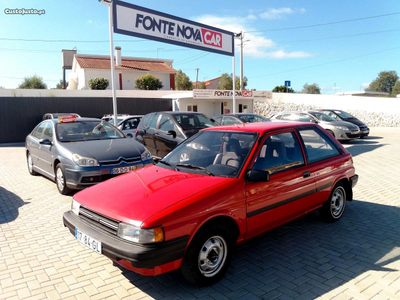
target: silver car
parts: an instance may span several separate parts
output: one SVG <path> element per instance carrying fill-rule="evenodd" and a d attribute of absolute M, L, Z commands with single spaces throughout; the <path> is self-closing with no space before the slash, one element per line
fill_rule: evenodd
<path fill-rule="evenodd" d="M 305 111 L 303 112 L 295 111 L 293 112 L 281 112 L 276 114 L 271 117 L 271 121 L 278 122 L 310 122 L 319 124 L 323 128 L 327 131 L 339 141 L 347 141 L 352 139 L 359 138 L 361 134 L 360 128 L 356 125 L 349 122 L 343 121 L 338 121 L 330 117 L 326 114 L 316 111 Z"/>

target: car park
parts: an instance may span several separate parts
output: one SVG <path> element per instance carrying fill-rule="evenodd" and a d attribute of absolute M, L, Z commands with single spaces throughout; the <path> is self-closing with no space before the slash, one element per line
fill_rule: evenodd
<path fill-rule="evenodd" d="M 33 131 L 27 136 L 25 145 L 28 170 L 33 175 L 39 173 L 55 181 L 60 194 L 68 194 L 73 189 L 81 189 L 115 176 L 153 163 L 151 155 L 145 147 L 134 140 L 126 137 L 122 132 L 108 123 L 99 119 L 89 118 L 76 118 L 76 116 L 60 116 L 59 119 L 50 119 L 43 121 L 35 127 Z"/>
<path fill-rule="evenodd" d="M 315 111 L 306 111 L 302 112 L 296 111 L 292 111 L 290 112 L 280 112 L 275 114 L 271 117 L 271 121 L 280 122 L 300 122 L 317 123 L 327 131 L 339 141 L 348 141 L 352 139 L 359 138 L 361 133 L 358 126 L 348 122 L 342 121 L 338 121 L 321 112 Z"/>
<path fill-rule="evenodd" d="M 360 128 L 361 133 L 359 138 L 363 138 L 369 135 L 370 131 L 370 130 L 366 124 L 360 120 L 348 113 L 342 110 L 334 109 L 321 109 L 317 111 L 319 111 L 324 113 L 328 115 L 332 118 L 338 121 L 344 121 L 352 123 L 356 125 Z"/>
<path fill-rule="evenodd" d="M 268 122 L 271 120 L 260 115 L 247 113 L 238 113 L 236 114 L 228 114 L 216 115 L 211 118 L 221 125 L 237 124 L 242 123 L 264 122 Z"/>
<path fill-rule="evenodd" d="M 63 215 L 64 224 L 79 242 L 114 261 L 118 265 L 144 275 L 156 275 L 179 269 L 189 282 L 200 286 L 214 283 L 223 277 L 230 264 L 234 246 L 315 210 L 319 209 L 324 220 L 331 222 L 339 220 L 343 215 L 347 202 L 353 199 L 353 188 L 358 180 L 351 155 L 341 144 L 317 124 L 264 122 L 207 128 L 182 143 L 154 166 L 149 166 L 100 184 L 75 194 L 70 211 Z M 197 150 L 190 160 L 181 162 L 182 152 Z"/>
<path fill-rule="evenodd" d="M 56 119 L 60 116 L 69 116 L 73 115 L 77 117 L 78 118 L 82 117 L 79 114 L 75 113 L 45 113 L 47 114 L 43 115 L 42 120 L 52 119 Z"/>
<path fill-rule="evenodd" d="M 123 132 L 131 137 L 133 137 L 136 132 L 137 127 L 143 115 L 135 115 L 123 114 L 119 114 L 117 115 L 118 129 L 119 129 Z M 101 119 L 107 121 L 111 124 L 114 125 L 114 115 L 104 115 Z"/>
<path fill-rule="evenodd" d="M 165 112 L 156 112 L 145 115 L 141 120 L 136 131 L 135 136 L 136 140 L 145 146 L 150 152 L 155 159 L 160 159 L 166 155 L 180 143 L 198 132 L 199 130 L 210 127 L 217 126 L 217 123 L 203 114 L 196 112 L 167 111 Z M 181 159 L 188 159 L 188 157 L 184 158 Z"/>

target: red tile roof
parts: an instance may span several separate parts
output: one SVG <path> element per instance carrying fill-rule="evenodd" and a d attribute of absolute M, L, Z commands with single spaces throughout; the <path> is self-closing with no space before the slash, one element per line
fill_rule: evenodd
<path fill-rule="evenodd" d="M 127 60 L 122 59 L 121 66 L 115 66 L 115 69 L 120 70 L 132 70 L 147 71 L 166 72 L 173 73 L 177 72 L 176 70 L 164 62 L 154 61 Z M 104 69 L 111 69 L 110 62 L 110 58 L 100 58 L 82 57 L 76 56 L 76 59 L 81 68 Z"/>

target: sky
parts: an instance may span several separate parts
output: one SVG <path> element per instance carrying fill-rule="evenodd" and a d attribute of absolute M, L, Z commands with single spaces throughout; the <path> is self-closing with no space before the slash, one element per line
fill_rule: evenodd
<path fill-rule="evenodd" d="M 289 80 L 294 91 L 300 92 L 305 84 L 318 84 L 323 94 L 363 90 L 383 71 L 395 70 L 400 76 L 400 0 L 338 0 L 332 1 L 310 0 L 290 0 L 286 1 L 264 0 L 230 1 L 136 0 L 124 0 L 133 4 L 236 33 L 244 32 L 243 73 L 248 79 L 247 89 L 269 91 Z M 62 78 L 62 49 L 76 49 L 78 54 L 110 55 L 108 7 L 95 0 L 8 1 L 0 0 L 0 87 L 14 89 L 27 77 L 35 75 L 42 77 L 48 88 L 54 88 Z M 218 77 L 223 73 L 232 74 L 232 58 L 229 56 L 113 33 L 114 45 L 122 48 L 122 56 L 172 59 L 175 70 L 181 70 L 195 82 L 198 70 L 198 81 L 204 81 Z M 41 14 L 25 15 L 7 14 L 8 9 L 37 9 Z M 235 74 L 240 75 L 240 53 L 239 40 L 235 42 Z"/>

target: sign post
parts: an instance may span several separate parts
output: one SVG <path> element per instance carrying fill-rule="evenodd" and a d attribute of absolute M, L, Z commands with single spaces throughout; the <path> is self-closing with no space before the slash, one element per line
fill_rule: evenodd
<path fill-rule="evenodd" d="M 287 80 L 286 82 L 285 80 L 286 93 L 288 93 L 288 87 L 292 86 L 291 85 L 291 81 Z"/>

